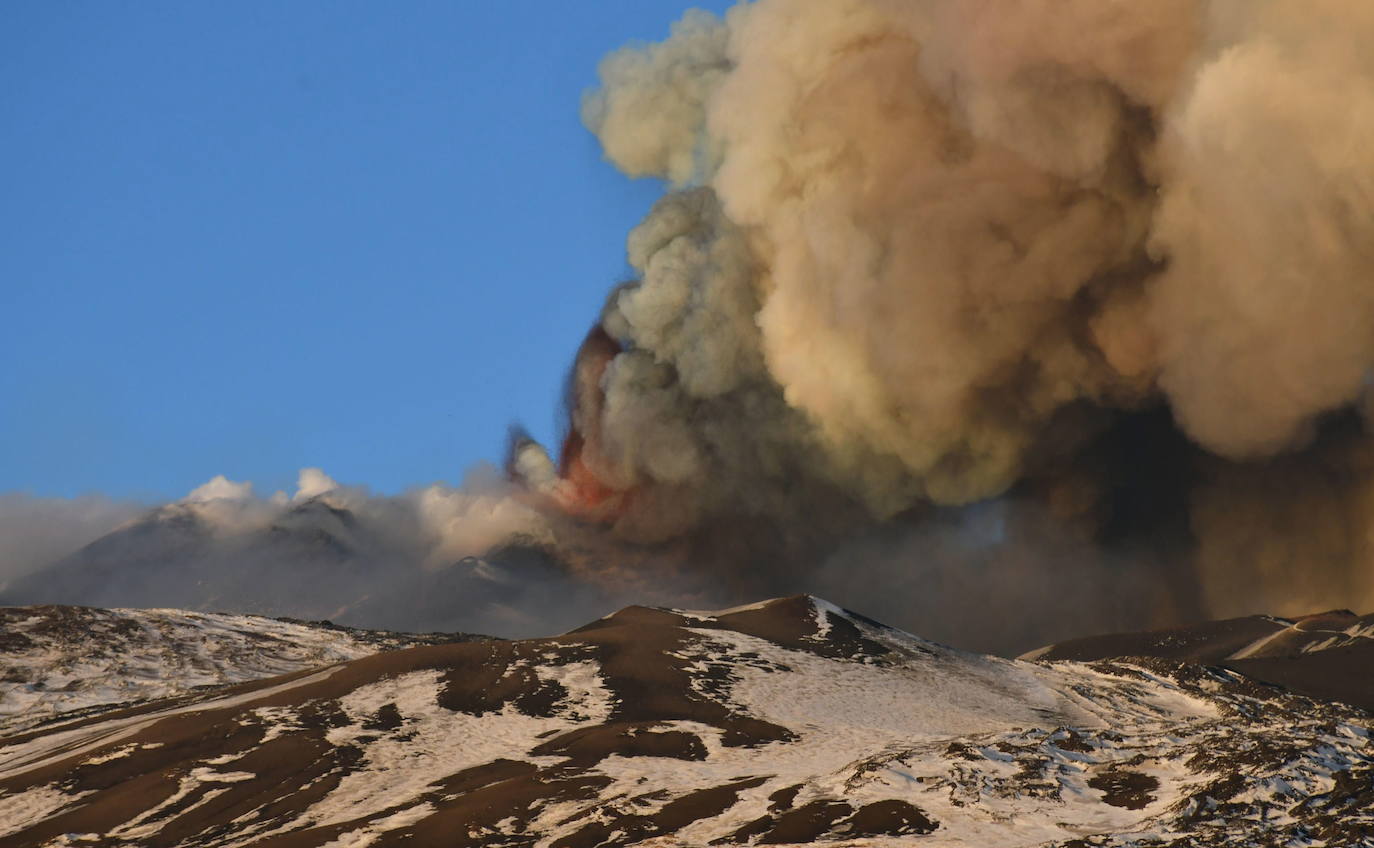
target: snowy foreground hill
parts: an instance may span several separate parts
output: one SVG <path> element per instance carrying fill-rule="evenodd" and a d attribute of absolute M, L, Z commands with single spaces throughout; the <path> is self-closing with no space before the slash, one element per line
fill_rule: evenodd
<path fill-rule="evenodd" d="M 179 695 L 210 687 L 261 679 L 363 657 L 380 651 L 479 638 L 466 634 L 413 634 L 346 628 L 323 622 L 304 622 L 253 616 L 170 610 L 99 609 L 69 606 L 0 607 L 0 735 L 63 718 L 68 719 L 126 703 Z"/>
<path fill-rule="evenodd" d="M 1145 658 L 1103 661 L 1012 661 L 954 651 L 803 596 L 716 613 L 629 608 L 560 637 L 512 642 L 490 641 L 414 647 L 65 722 L 0 738 L 0 846 L 527 846 L 779 844 L 987 846 L 1374 846 L 1374 756 L 1367 713 L 1355 707 L 1286 693 L 1222 668 Z"/>

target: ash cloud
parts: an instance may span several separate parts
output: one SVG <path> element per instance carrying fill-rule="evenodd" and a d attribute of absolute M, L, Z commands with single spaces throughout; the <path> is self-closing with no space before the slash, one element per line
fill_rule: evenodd
<path fill-rule="evenodd" d="M 663 43 L 631 45 L 607 57 L 582 113 L 610 160 L 630 177 L 661 177 L 670 188 L 626 242 L 631 279 L 613 288 L 571 368 L 565 438 L 556 456 L 516 433 L 507 475 L 381 499 L 312 475 L 295 498 L 258 498 L 222 479 L 168 510 L 220 527 L 208 562 L 231 572 L 264 533 L 298 544 L 302 527 L 342 512 L 370 531 L 328 531 L 356 572 L 315 569 L 300 549 L 252 575 L 310 574 L 283 591 L 322 592 L 320 575 L 372 600 L 347 608 L 378 623 L 532 621 L 629 602 L 709 606 L 812 590 L 922 634 L 973 648 L 1017 652 L 1060 637 L 1252 613 L 1301 614 L 1327 607 L 1374 607 L 1374 444 L 1367 433 L 1374 334 L 1374 58 L 1374 12 L 1357 0 L 1161 0 L 1147 4 L 1065 0 L 753 0 L 721 16 L 689 11 Z M 194 597 L 242 602 L 242 574 Z"/>
<path fill-rule="evenodd" d="M 663 44 L 631 46 L 608 58 L 583 114 L 609 159 L 630 176 L 656 175 L 675 186 L 629 239 L 635 280 L 613 291 L 599 325 L 620 351 L 600 367 L 579 456 L 599 481 L 630 496 L 606 521 L 629 538 L 667 509 L 684 523 L 661 531 L 700 540 L 754 518 L 777 540 L 774 556 L 726 564 L 763 586 L 832 586 L 831 595 L 889 597 L 899 623 L 928 634 L 993 595 L 1021 612 L 1004 634 L 971 634 L 985 645 L 1048 633 L 1051 618 L 1099 627 L 1161 625 L 1194 617 L 1371 605 L 1368 437 L 1361 414 L 1374 357 L 1374 185 L 1367 124 L 1374 114 L 1373 12 L 1351 0 L 1311 4 L 1178 0 L 1149 4 L 880 0 L 755 0 L 716 18 L 693 11 Z M 960 515 L 994 506 L 1005 514 L 1006 534 L 980 539 Z"/>

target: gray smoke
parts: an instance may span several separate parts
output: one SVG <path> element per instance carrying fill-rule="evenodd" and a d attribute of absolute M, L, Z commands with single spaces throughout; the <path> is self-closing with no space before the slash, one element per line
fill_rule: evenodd
<path fill-rule="evenodd" d="M 38 497 L 19 493 L 0 493 L 0 589 L 8 583 L 37 571 L 143 513 L 148 508 L 140 504 L 118 501 L 94 494 L 71 499 Z"/>

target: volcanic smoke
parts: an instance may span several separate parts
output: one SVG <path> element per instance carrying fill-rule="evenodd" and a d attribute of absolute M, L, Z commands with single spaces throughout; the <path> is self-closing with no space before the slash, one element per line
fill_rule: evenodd
<path fill-rule="evenodd" d="M 915 0 L 755 0 L 723 16 L 691 10 L 663 43 L 628 47 L 606 58 L 583 115 L 611 161 L 630 177 L 660 177 L 672 187 L 627 242 L 635 279 L 613 290 L 574 367 L 557 502 L 637 544 L 683 542 L 690 567 L 764 587 L 841 583 L 838 595 L 876 593 L 877 611 L 920 630 L 921 592 L 960 606 L 1018 587 L 1020 618 L 1042 615 L 1036 595 L 1062 595 L 1075 609 L 1117 607 L 1115 626 L 1157 625 L 1197 617 L 1371 603 L 1371 457 L 1366 414 L 1374 343 L 1374 159 L 1366 140 L 1374 126 L 1374 9 L 1353 0 L 1304 3 L 1168 0 L 1144 5 L 1081 0 L 922 2 Z"/>

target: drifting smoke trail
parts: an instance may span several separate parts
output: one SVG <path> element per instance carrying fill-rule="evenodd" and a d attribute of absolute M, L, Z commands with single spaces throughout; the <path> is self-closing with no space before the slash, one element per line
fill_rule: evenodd
<path fill-rule="evenodd" d="M 145 511 L 142 505 L 116 501 L 98 496 L 85 496 L 73 499 L 39 498 L 17 493 L 0 494 L 0 586 L 34 572 L 107 533 Z"/>

